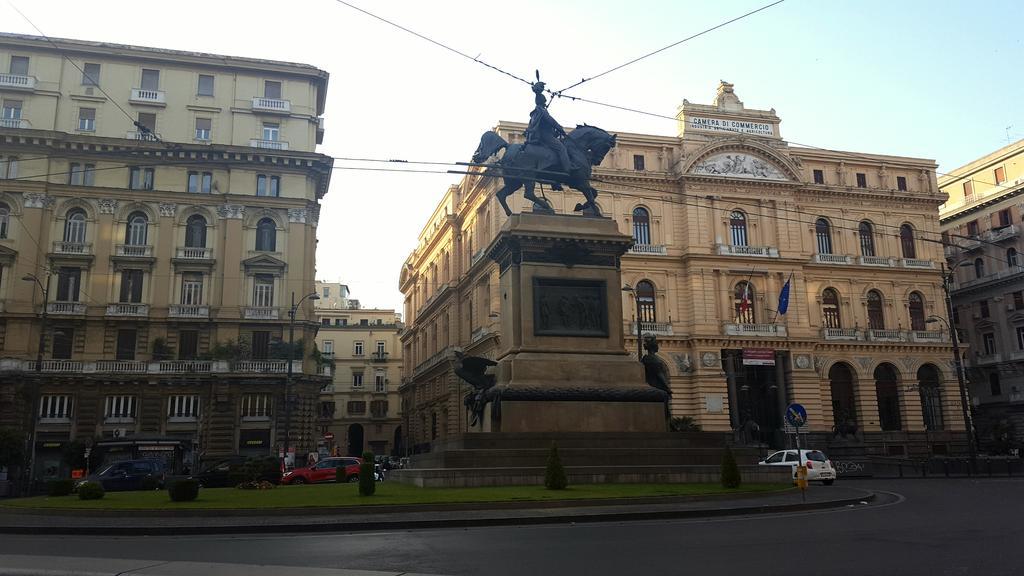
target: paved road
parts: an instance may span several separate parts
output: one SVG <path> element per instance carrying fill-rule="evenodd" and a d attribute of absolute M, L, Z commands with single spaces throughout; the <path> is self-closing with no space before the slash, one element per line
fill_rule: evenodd
<path fill-rule="evenodd" d="M 5 535 L 0 541 L 0 554 L 61 555 L 230 562 L 420 572 L 459 575 L 481 574 L 498 575 L 548 574 L 569 575 L 696 574 L 897 574 L 904 575 L 1021 574 L 1024 570 L 1024 479 L 936 479 L 850 482 L 846 484 L 897 494 L 876 504 L 846 510 L 752 517 L 601 524 L 562 525 L 281 536 L 133 537 L 50 537 Z"/>

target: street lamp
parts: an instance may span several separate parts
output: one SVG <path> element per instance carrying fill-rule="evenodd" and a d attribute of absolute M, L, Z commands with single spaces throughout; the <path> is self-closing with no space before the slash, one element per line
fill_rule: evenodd
<path fill-rule="evenodd" d="M 285 393 L 285 426 L 284 453 L 286 460 L 288 455 L 290 446 L 290 435 L 292 403 L 291 394 L 293 371 L 294 343 L 294 326 L 297 309 L 301 303 L 307 299 L 312 300 L 317 300 L 321 297 L 315 291 L 304 296 L 296 303 L 294 290 L 291 294 L 291 306 L 289 310 L 289 336 L 288 359 Z M 295 462 L 293 458 L 293 467 Z"/>
<path fill-rule="evenodd" d="M 35 368 L 36 375 L 31 386 L 30 395 L 30 411 L 29 418 L 30 422 L 29 435 L 29 458 L 24 477 L 24 488 L 28 491 L 31 487 L 36 447 L 37 420 L 39 408 L 39 375 L 41 371 L 46 340 L 47 313 L 51 274 L 47 272 L 45 287 L 36 275 L 30 273 L 22 277 L 22 281 L 34 282 L 42 292 L 43 298 L 40 316 L 40 325 Z"/>
<path fill-rule="evenodd" d="M 636 328 L 637 346 L 638 359 L 641 363 L 643 359 L 641 329 L 641 325 L 639 313 L 640 305 L 640 297 L 636 290 L 627 282 L 622 288 L 623 292 L 631 293 L 634 301 L 635 307 Z"/>

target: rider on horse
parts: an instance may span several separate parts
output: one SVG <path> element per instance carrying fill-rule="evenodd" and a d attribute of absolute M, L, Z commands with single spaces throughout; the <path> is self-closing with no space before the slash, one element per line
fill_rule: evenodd
<path fill-rule="evenodd" d="M 561 139 L 566 137 L 566 133 L 556 120 L 547 112 L 546 100 L 543 94 L 545 84 L 539 81 L 532 84 L 532 90 L 535 94 L 535 108 L 530 114 L 530 120 L 525 133 L 527 144 L 538 144 L 553 151 L 558 159 L 562 172 L 569 174 L 572 166 L 565 146 Z M 561 186 L 557 182 L 552 184 L 552 190 L 562 190 Z"/>

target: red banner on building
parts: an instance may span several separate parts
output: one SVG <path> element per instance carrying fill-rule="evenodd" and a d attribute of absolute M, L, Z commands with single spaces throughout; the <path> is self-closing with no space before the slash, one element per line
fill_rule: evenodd
<path fill-rule="evenodd" d="M 742 351 L 742 364 L 746 366 L 775 366 L 775 350 L 768 348 L 744 348 Z"/>

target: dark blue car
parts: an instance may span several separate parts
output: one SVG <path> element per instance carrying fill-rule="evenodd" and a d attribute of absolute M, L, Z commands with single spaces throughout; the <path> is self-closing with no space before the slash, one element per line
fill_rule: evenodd
<path fill-rule="evenodd" d="M 143 460 L 128 460 L 115 462 L 103 467 L 83 480 L 102 484 L 105 491 L 124 491 L 163 488 L 166 479 L 165 462 L 148 458 Z"/>

